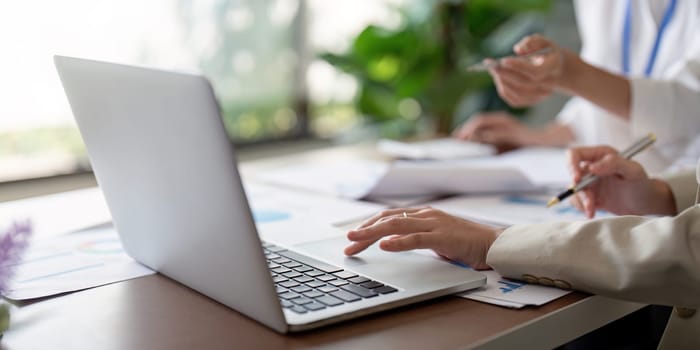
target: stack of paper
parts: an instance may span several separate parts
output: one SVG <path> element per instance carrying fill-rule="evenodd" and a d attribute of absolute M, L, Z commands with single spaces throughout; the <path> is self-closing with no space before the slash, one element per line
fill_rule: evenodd
<path fill-rule="evenodd" d="M 443 161 L 396 161 L 388 165 L 380 163 L 362 162 L 351 164 L 300 165 L 285 168 L 261 176 L 262 180 L 269 183 L 318 192 L 322 192 L 348 198 L 380 201 L 384 198 L 399 197 L 416 197 L 437 196 L 453 194 L 471 194 L 529 192 L 542 191 L 549 188 L 563 188 L 571 180 L 566 168 L 565 150 L 559 149 L 537 148 L 528 148 L 493 157 Z"/>
<path fill-rule="evenodd" d="M 391 140 L 382 140 L 376 145 L 379 152 L 390 156 L 404 159 L 427 160 L 441 160 L 490 156 L 496 154 L 496 149 L 494 146 L 472 142 L 459 140 L 452 138 L 441 138 L 432 140 L 413 142 L 409 143 Z"/>
<path fill-rule="evenodd" d="M 488 157 L 455 161 L 455 163 L 465 166 L 480 167 L 496 167 L 498 166 L 516 169 L 531 181 L 536 187 L 561 189 L 571 183 L 572 178 L 567 169 L 567 163 L 566 150 L 561 148 L 531 147 L 519 149 L 493 157 Z"/>
<path fill-rule="evenodd" d="M 477 164 L 473 165 L 467 162 L 431 161 L 425 162 L 395 161 L 388 170 L 372 187 L 368 188 L 362 197 L 370 199 L 385 197 L 410 196 L 422 196 L 429 195 L 438 196 L 454 194 L 480 193 L 519 192 L 540 190 L 539 188 L 520 171 L 513 167 L 498 164 L 488 165 Z"/>

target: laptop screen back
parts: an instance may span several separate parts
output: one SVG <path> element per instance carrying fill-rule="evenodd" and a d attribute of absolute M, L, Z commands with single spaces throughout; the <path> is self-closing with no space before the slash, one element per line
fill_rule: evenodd
<path fill-rule="evenodd" d="M 270 277 L 236 165 L 233 148 L 226 134 L 211 86 L 204 77 L 65 57 L 55 56 L 55 63 L 85 144 L 98 182 L 104 194 L 126 251 L 138 261 L 279 331 L 285 331 L 286 324 Z"/>

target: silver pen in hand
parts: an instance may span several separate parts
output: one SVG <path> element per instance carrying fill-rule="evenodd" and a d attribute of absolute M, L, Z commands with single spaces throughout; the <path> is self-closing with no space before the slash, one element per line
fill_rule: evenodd
<path fill-rule="evenodd" d="M 469 71 L 475 72 L 482 71 L 486 71 L 492 68 L 499 66 L 501 59 L 506 58 L 515 58 L 528 59 L 540 55 L 544 55 L 553 51 L 552 47 L 546 47 L 524 55 L 519 55 L 507 56 L 496 59 L 489 60 L 485 62 L 482 62 L 471 65 L 466 68 Z"/>
<path fill-rule="evenodd" d="M 582 178 L 579 182 L 549 200 L 546 207 L 550 207 L 562 201 L 593 183 L 600 178 L 596 175 L 588 174 Z M 623 151 L 618 154 L 625 159 L 629 159 L 635 155 L 648 147 L 656 141 L 656 135 L 651 133 L 639 140 Z"/>

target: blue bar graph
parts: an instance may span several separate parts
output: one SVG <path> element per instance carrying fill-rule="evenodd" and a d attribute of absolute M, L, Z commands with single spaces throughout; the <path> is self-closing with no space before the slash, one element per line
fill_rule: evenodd
<path fill-rule="evenodd" d="M 512 281 L 501 280 L 497 282 L 499 283 L 497 284 L 502 285 L 498 288 L 500 289 L 502 293 L 508 293 L 523 287 L 526 284 Z"/>

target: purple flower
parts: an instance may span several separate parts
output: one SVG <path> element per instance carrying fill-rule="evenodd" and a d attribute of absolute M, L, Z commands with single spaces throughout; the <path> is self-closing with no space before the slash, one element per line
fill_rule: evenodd
<path fill-rule="evenodd" d="M 10 280 L 14 273 L 14 269 L 20 261 L 21 255 L 25 248 L 27 247 L 32 230 L 31 224 L 28 220 L 23 223 L 15 222 L 0 238 L 0 294 L 6 293 Z"/>

